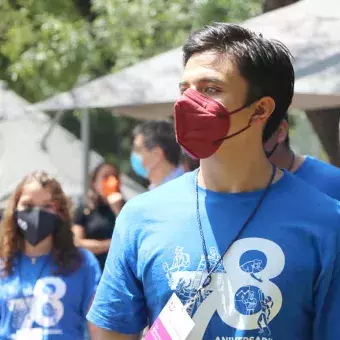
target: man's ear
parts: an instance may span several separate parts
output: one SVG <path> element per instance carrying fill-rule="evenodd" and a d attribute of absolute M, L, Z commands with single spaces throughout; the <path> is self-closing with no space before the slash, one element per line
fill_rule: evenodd
<path fill-rule="evenodd" d="M 275 101 L 270 97 L 263 97 L 258 101 L 253 104 L 256 104 L 256 108 L 251 120 L 251 123 L 258 123 L 260 122 L 265 123 L 271 115 L 275 109 Z"/>
<path fill-rule="evenodd" d="M 161 147 L 159 146 L 155 146 L 152 150 L 153 156 L 154 154 L 155 159 L 160 160 L 162 158 L 164 158 L 164 153 Z"/>

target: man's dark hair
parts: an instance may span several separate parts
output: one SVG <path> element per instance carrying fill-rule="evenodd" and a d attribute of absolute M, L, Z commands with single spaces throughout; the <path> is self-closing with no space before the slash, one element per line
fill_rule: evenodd
<path fill-rule="evenodd" d="M 291 54 L 285 45 L 278 41 L 265 39 L 260 35 L 258 35 L 245 28 L 234 24 L 220 23 L 215 23 L 212 25 L 208 25 L 192 33 L 187 40 L 183 48 L 184 58 L 184 66 L 193 54 L 208 51 L 212 51 L 232 58 L 235 62 L 241 75 L 248 82 L 248 91 L 246 103 L 251 103 L 265 96 L 271 97 L 275 102 L 275 109 L 267 122 L 263 135 L 264 141 L 268 140 L 272 134 L 276 131 L 280 124 L 291 103 L 293 97 L 295 76 L 291 60 Z"/>
<path fill-rule="evenodd" d="M 144 144 L 147 149 L 150 150 L 157 146 L 159 146 L 163 151 L 165 157 L 172 165 L 178 166 L 180 161 L 181 151 L 179 144 L 177 143 L 173 124 L 172 122 L 163 120 L 164 121 L 158 121 L 150 121 L 144 122 L 136 126 L 133 132 L 134 137 L 138 135 L 142 135 L 144 139 Z"/>

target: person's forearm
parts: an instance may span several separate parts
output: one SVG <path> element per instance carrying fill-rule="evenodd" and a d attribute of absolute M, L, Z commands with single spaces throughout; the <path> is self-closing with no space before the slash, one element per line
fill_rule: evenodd
<path fill-rule="evenodd" d="M 110 246 L 111 240 L 111 239 L 100 240 L 90 239 L 81 239 L 76 242 L 76 245 L 79 247 L 85 248 L 95 254 L 100 254 L 108 252 Z"/>

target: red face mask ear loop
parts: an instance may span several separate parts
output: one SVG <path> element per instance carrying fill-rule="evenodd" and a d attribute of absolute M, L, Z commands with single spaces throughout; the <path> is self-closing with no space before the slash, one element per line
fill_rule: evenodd
<path fill-rule="evenodd" d="M 234 133 L 230 135 L 217 140 L 213 142 L 215 144 L 233 137 L 243 132 L 251 127 L 251 123 L 252 119 L 256 113 L 254 113 L 250 118 L 248 123 L 247 126 Z M 247 107 L 249 105 L 246 105 L 242 107 L 229 113 L 230 115 L 238 112 Z"/>

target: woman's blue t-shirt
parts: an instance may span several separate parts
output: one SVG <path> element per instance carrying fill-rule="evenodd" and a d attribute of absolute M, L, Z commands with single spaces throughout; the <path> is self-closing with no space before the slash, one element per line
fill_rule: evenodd
<path fill-rule="evenodd" d="M 28 339 L 55 340 L 59 339 L 66 340 L 83 340 L 86 322 L 85 317 L 97 287 L 101 274 L 98 262 L 91 252 L 81 249 L 83 260 L 81 267 L 72 274 L 65 276 L 57 276 L 53 274 L 56 268 L 50 255 L 38 257 L 35 264 L 26 256 L 21 254 L 16 258 L 14 263 L 13 274 L 7 277 L 0 277 L 0 339 Z"/>

